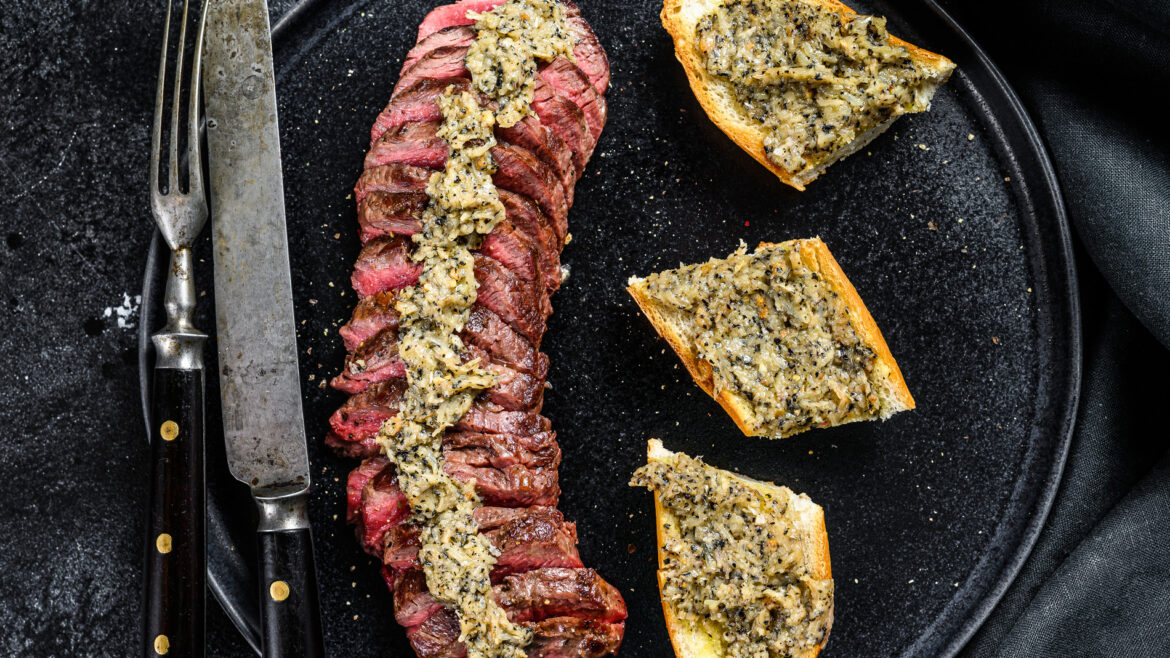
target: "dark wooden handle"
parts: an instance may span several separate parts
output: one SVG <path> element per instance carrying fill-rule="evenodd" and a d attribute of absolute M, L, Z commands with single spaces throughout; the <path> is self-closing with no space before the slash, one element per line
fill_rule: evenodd
<path fill-rule="evenodd" d="M 267 658 L 318 658 L 324 656 L 319 600 L 311 533 L 307 528 L 259 532 L 261 623 L 263 631 L 263 655 Z"/>
<path fill-rule="evenodd" d="M 151 448 L 151 478 L 145 553 L 145 619 L 142 656 L 204 657 L 206 538 L 204 440 L 203 372 L 198 370 L 156 369 L 154 373 Z"/>

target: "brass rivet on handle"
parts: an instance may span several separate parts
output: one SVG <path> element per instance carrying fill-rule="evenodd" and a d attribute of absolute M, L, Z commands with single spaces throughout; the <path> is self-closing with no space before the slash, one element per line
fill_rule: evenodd
<path fill-rule="evenodd" d="M 154 652 L 159 655 L 164 655 L 168 653 L 170 647 L 169 640 L 165 634 L 159 634 L 154 640 Z"/>
<path fill-rule="evenodd" d="M 156 540 L 156 548 L 160 554 L 168 554 L 172 549 L 172 537 L 167 533 L 160 533 Z"/>
<path fill-rule="evenodd" d="M 272 581 L 269 592 L 272 599 L 277 602 L 281 602 L 287 599 L 290 593 L 290 589 L 287 583 L 281 580 Z"/>
<path fill-rule="evenodd" d="M 172 441 L 177 437 L 179 430 L 177 423 L 171 420 L 167 420 L 160 426 L 160 434 L 165 441 Z"/>

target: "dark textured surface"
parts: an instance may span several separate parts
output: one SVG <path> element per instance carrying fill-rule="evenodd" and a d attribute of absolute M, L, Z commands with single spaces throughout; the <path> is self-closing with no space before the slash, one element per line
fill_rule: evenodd
<path fill-rule="evenodd" d="M 1013 200 L 1020 177 L 996 152 L 993 126 L 984 125 L 964 77 L 954 78 L 929 114 L 908 119 L 800 195 L 781 186 L 711 128 L 687 90 L 650 4 L 587 3 L 583 7 L 614 60 L 611 121 L 572 210 L 575 240 L 565 252 L 575 274 L 558 296 L 546 344 L 554 361 L 547 406 L 566 451 L 564 511 L 581 525 L 582 555 L 625 592 L 632 608 L 625 655 L 664 655 L 666 648 L 653 584 L 650 498 L 624 486 L 651 434 L 721 464 L 805 490 L 827 508 L 841 618 L 826 656 L 889 654 L 909 644 L 964 584 L 1002 514 L 1031 430 L 1037 360 L 1029 262 Z M 17 1 L 0 7 L 0 55 L 4 102 L 0 155 L 1 247 L 0 362 L 6 375 L 0 417 L 5 484 L 0 501 L 0 552 L 5 558 L 0 600 L 0 655 L 128 655 L 139 619 L 140 530 L 145 499 L 146 456 L 135 372 L 134 328 L 119 326 L 117 308 L 134 309 L 150 227 L 144 183 L 160 9 Z M 918 397 L 920 409 L 887 422 L 818 432 L 779 444 L 740 437 L 718 408 L 697 391 L 620 290 L 626 276 L 730 251 L 737 241 L 811 236 L 824 237 L 867 301 Z M 345 284 L 357 241 L 350 188 L 359 168 L 369 123 L 386 99 L 399 61 L 423 11 L 385 3 L 351 9 L 320 44 L 304 40 L 282 53 L 281 108 L 299 308 L 310 435 L 319 437 L 340 395 L 314 387 L 340 365 L 342 349 L 334 331 L 354 301 Z M 367 656 L 404 645 L 383 586 L 343 525 L 342 481 L 350 465 L 313 446 L 319 489 L 313 501 L 329 646 Z M 242 656 L 248 650 L 214 603 L 209 607 L 211 655 Z M 219 505 L 240 507 L 220 491 Z"/>
<path fill-rule="evenodd" d="M 564 453 L 562 509 L 580 525 L 582 557 L 624 591 L 632 609 L 624 650 L 630 655 L 659 655 L 666 642 L 653 576 L 652 516 L 647 495 L 624 486 L 629 474 L 644 458 L 644 440 L 652 435 L 722 465 L 803 489 L 826 508 L 838 591 L 838 623 L 826 656 L 939 651 L 971 608 L 1000 579 L 1003 558 L 1011 551 L 1059 441 L 1059 422 L 1037 397 L 1042 373 L 1059 375 L 1069 355 L 1041 341 L 1037 317 L 1050 316 L 1063 291 L 1034 290 L 1041 254 L 1021 186 L 1043 186 L 1037 172 L 1019 170 L 977 88 L 964 71 L 943 91 L 929 114 L 905 119 L 863 153 L 842 163 L 802 195 L 783 187 L 712 128 L 689 93 L 668 42 L 658 32 L 654 9 L 593 2 L 583 9 L 612 56 L 611 121 L 579 190 L 571 221 L 575 238 L 564 254 L 574 274 L 558 295 L 545 347 L 553 361 L 545 410 L 558 429 Z M 729 252 L 738 243 L 816 235 L 826 240 L 874 313 L 919 400 L 919 410 L 886 422 L 815 432 L 785 443 L 742 438 L 716 405 L 698 391 L 621 290 L 628 276 Z M 358 244 L 350 189 L 366 146 L 368 125 L 384 103 L 412 31 L 429 6 L 422 2 L 389 12 L 371 4 L 321 10 L 278 41 L 279 93 L 296 289 L 310 434 L 322 435 L 326 417 L 345 398 L 316 386 L 337 369 L 344 352 L 334 332 L 356 300 L 345 282 Z M 314 444 L 314 462 L 320 469 L 314 508 L 328 643 L 364 655 L 389 647 L 407 651 L 401 632 L 391 622 L 390 600 L 370 559 L 361 554 L 342 521 L 344 478 L 351 465 Z M 372 62 L 353 34 L 407 35 L 387 42 L 387 58 Z M 1059 331 L 1055 345 L 1069 346 Z"/>

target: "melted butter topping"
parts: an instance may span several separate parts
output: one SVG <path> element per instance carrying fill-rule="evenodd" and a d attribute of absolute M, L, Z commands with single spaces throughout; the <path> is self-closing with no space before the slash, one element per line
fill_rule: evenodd
<path fill-rule="evenodd" d="M 443 472 L 442 433 L 468 411 L 476 395 L 496 384 L 498 378 L 474 360 L 464 361 L 465 348 L 459 336 L 477 296 L 473 251 L 506 215 L 491 177 L 496 169 L 490 155 L 496 125 L 511 126 L 526 116 L 533 95 L 536 60 L 549 60 L 572 51 L 561 4 L 548 0 L 510 0 L 493 11 L 477 16 L 477 38 L 466 57 L 475 87 L 500 106 L 498 112 L 483 108 L 475 94 L 447 89 L 439 100 L 443 121 L 438 133 L 450 149 L 443 171 L 433 173 L 427 185 L 428 204 L 423 213 L 412 259 L 423 267 L 417 284 L 400 292 L 395 308 L 399 314 L 399 355 L 406 366 L 407 385 L 397 416 L 384 424 L 377 437 L 384 453 L 395 463 L 400 486 L 421 529 L 419 558 L 432 597 L 455 610 L 470 658 L 522 658 L 533 637 L 531 630 L 511 622 L 492 596 L 490 573 L 499 554 L 479 531 L 471 513 L 482 504 L 472 484 L 459 482 Z"/>
<path fill-rule="evenodd" d="M 834 588 L 833 581 L 810 576 L 801 547 L 795 515 L 786 494 L 782 499 L 757 491 L 727 473 L 678 452 L 665 461 L 654 461 L 637 470 L 629 484 L 653 490 L 661 504 L 675 518 L 662 547 L 663 598 L 683 620 L 702 625 L 714 624 L 723 638 L 726 658 L 767 658 L 800 655 L 824 641 L 830 627 Z"/>
<path fill-rule="evenodd" d="M 490 12 L 471 15 L 478 18 L 475 27 L 478 36 L 469 49 L 465 61 L 477 89 L 501 104 L 495 118 L 501 127 L 510 127 L 524 118 L 534 97 L 535 81 L 538 61 L 550 62 L 559 55 L 575 62 L 573 54 L 574 41 L 568 29 L 562 4 L 556 0 L 509 0 Z"/>
<path fill-rule="evenodd" d="M 657 273 L 646 278 L 646 293 L 653 299 L 689 314 L 692 319 L 698 356 L 712 366 L 715 392 L 727 391 L 743 398 L 752 408 L 757 423 L 752 433 L 759 436 L 787 436 L 815 425 L 833 425 L 880 411 L 880 401 L 870 379 L 876 354 L 858 336 L 846 306 L 824 280 L 814 257 L 805 257 L 795 241 L 761 249 L 749 254 L 743 246 L 728 258 Z"/>
<path fill-rule="evenodd" d="M 907 47 L 892 44 L 883 18 L 856 15 L 849 18 L 829 9 L 800 0 L 726 0 L 696 24 L 696 43 L 706 71 L 730 84 L 736 100 L 751 119 L 766 128 L 764 145 L 768 158 L 792 174 L 813 167 L 887 119 L 908 112 L 924 111 L 930 96 L 923 93 L 928 76 L 926 70 L 912 60 Z"/>

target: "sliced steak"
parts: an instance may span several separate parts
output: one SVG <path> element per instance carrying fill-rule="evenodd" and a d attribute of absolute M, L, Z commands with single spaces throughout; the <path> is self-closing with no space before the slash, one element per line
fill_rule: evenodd
<path fill-rule="evenodd" d="M 395 163 L 364 170 L 354 187 L 355 201 L 360 204 L 367 194 L 374 191 L 395 192 L 413 192 L 425 187 L 432 173 L 430 169 Z"/>
<path fill-rule="evenodd" d="M 564 521 L 562 514 L 554 508 L 534 506 L 521 508 L 479 507 L 474 514 L 480 529 L 500 553 L 491 575 L 492 581 L 498 582 L 507 576 L 537 568 L 554 566 L 576 568 L 583 566 L 576 548 L 576 525 Z M 399 524 L 386 532 L 383 562 L 386 568 L 406 574 L 416 568 L 419 547 L 418 528 L 411 524 Z M 512 513 L 496 527 L 489 527 L 480 519 L 489 515 L 504 516 L 498 512 Z M 400 619 L 402 625 L 409 625 Z"/>
<path fill-rule="evenodd" d="M 477 401 L 460 420 L 451 427 L 452 431 L 460 432 L 498 433 L 527 435 L 551 430 L 551 424 L 549 420 L 538 413 L 529 411 L 508 411 L 491 404 Z"/>
<path fill-rule="evenodd" d="M 443 466 L 445 473 L 460 481 L 468 481 L 475 480 L 475 487 L 485 504 L 509 507 L 541 505 L 555 506 L 559 498 L 559 476 L 556 469 L 546 468 L 531 468 L 518 464 L 499 469 L 489 467 L 481 468 L 468 465 L 454 459 L 445 459 Z"/>
<path fill-rule="evenodd" d="M 518 123 L 508 128 L 496 128 L 496 135 L 502 141 L 517 145 L 529 151 L 548 167 L 561 183 L 564 189 L 568 206 L 572 205 L 577 172 L 572 162 L 573 154 L 567 143 L 545 126 L 534 115 L 528 115 Z"/>
<path fill-rule="evenodd" d="M 548 567 L 509 576 L 494 588 L 495 600 L 507 611 L 509 619 L 515 622 L 538 621 L 549 618 L 566 616 L 612 622 L 624 620 L 627 616 L 626 606 L 618 590 L 604 580 L 592 569 Z"/>
<path fill-rule="evenodd" d="M 545 327 L 545 321 L 551 311 L 545 292 L 523 281 L 497 261 L 481 254 L 476 254 L 474 270 L 478 286 L 476 302 L 494 312 L 535 346 L 539 346 Z"/>
<path fill-rule="evenodd" d="M 468 47 L 473 43 L 476 37 L 476 31 L 468 25 L 453 25 L 434 32 L 419 40 L 406 55 L 401 71 L 405 72 L 422 57 L 431 51 L 441 47 L 456 46 Z"/>
<path fill-rule="evenodd" d="M 360 252 L 351 277 L 352 286 L 361 298 L 417 284 L 422 266 L 409 260 L 413 244 L 408 237 L 401 236 L 376 238 L 365 244 Z"/>
<path fill-rule="evenodd" d="M 417 41 L 421 42 L 433 33 L 448 27 L 462 25 L 471 25 L 475 20 L 467 16 L 468 11 L 479 13 L 489 11 L 502 4 L 505 0 L 463 0 L 457 3 L 439 6 L 429 12 L 419 25 Z"/>
<path fill-rule="evenodd" d="M 489 389 L 480 394 L 479 398 L 507 410 L 527 410 L 540 411 L 543 402 L 544 380 L 513 369 L 504 364 L 490 360 L 489 355 L 481 349 L 473 347 L 467 351 L 468 358 L 481 357 L 481 366 L 497 376 L 497 383 Z"/>
<path fill-rule="evenodd" d="M 561 451 L 555 439 L 555 432 L 539 432 L 531 435 L 499 434 L 468 432 L 450 432 L 442 439 L 445 458 L 473 466 L 503 468 L 517 464 L 529 467 L 558 469 L 561 459 Z"/>
<path fill-rule="evenodd" d="M 347 476 L 347 522 L 353 524 L 358 522 L 361 511 L 362 494 L 367 483 L 389 463 L 388 459 L 380 457 L 365 460 Z"/>
<path fill-rule="evenodd" d="M 541 68 L 538 75 L 544 82 L 563 96 L 574 102 L 582 111 L 594 143 L 599 139 L 607 119 L 607 110 L 605 98 L 596 90 L 587 76 L 574 63 L 562 57 L 558 58 Z"/>
<path fill-rule="evenodd" d="M 418 625 L 406 629 L 407 636 L 418 658 L 465 658 L 467 654 L 465 645 L 459 640 L 460 628 L 454 611 L 442 606 Z"/>
<path fill-rule="evenodd" d="M 366 390 L 370 385 L 396 378 L 405 377 L 406 367 L 398 355 L 397 332 L 396 328 L 386 328 L 364 343 L 355 351 L 347 355 L 342 372 L 329 383 L 334 388 L 353 395 Z"/>
<path fill-rule="evenodd" d="M 444 46 L 428 52 L 411 65 L 409 69 L 404 70 L 394 88 L 393 93 L 408 89 L 419 81 L 426 79 L 439 79 L 470 76 L 464 63 L 468 46 Z"/>
<path fill-rule="evenodd" d="M 396 621 L 401 625 L 407 628 L 417 626 L 422 623 L 430 616 L 443 607 L 430 594 L 426 584 L 425 575 L 421 568 L 414 567 L 401 572 L 395 579 L 393 585 L 393 597 Z M 394 530 L 409 526 L 401 525 Z"/>
<path fill-rule="evenodd" d="M 540 259 L 540 269 L 545 289 L 550 293 L 558 289 L 561 283 L 560 252 L 567 229 L 567 224 L 559 227 L 549 220 L 531 200 L 526 197 L 500 189 L 499 196 L 504 205 L 507 217 L 512 224 L 527 234 L 537 248 L 537 254 Z M 565 234 L 559 233 L 563 229 Z"/>
<path fill-rule="evenodd" d="M 388 459 L 377 457 L 368 461 L 380 464 L 382 467 L 376 474 L 364 481 L 358 511 L 354 516 L 355 532 L 363 548 L 372 554 L 380 557 L 383 545 L 383 537 L 388 529 L 400 523 L 410 515 L 410 509 L 405 497 L 399 488 L 395 469 Z M 363 479 L 364 475 L 351 479 L 350 486 L 355 485 Z"/>
<path fill-rule="evenodd" d="M 573 162 L 578 178 L 582 175 L 595 146 L 595 142 L 581 109 L 572 101 L 559 93 L 545 82 L 539 74 L 535 81 L 535 89 L 532 107 L 542 124 L 559 137 L 569 146 L 573 154 Z"/>
<path fill-rule="evenodd" d="M 326 436 L 324 443 L 329 448 L 338 456 L 351 459 L 364 459 L 380 455 L 380 449 L 373 435 L 361 441 L 349 441 L 342 438 L 334 432 L 329 432 Z"/>
<path fill-rule="evenodd" d="M 443 119 L 437 100 L 444 92 L 448 86 L 455 85 L 458 91 L 470 89 L 470 82 L 466 77 L 442 79 L 422 79 L 409 88 L 404 88 L 392 97 L 388 104 L 378 116 L 371 130 L 371 146 L 388 130 L 411 121 L 434 121 Z"/>
<path fill-rule="evenodd" d="M 568 204 L 562 184 L 552 171 L 527 150 L 510 144 L 499 144 L 490 151 L 497 170 L 491 179 L 497 187 L 528 196 L 533 199 L 545 214 L 559 224 L 567 225 Z"/>
<path fill-rule="evenodd" d="M 466 343 L 479 347 L 492 355 L 493 359 L 506 364 L 519 371 L 527 373 L 541 380 L 546 377 L 548 368 L 548 359 L 546 355 L 537 351 L 529 341 L 518 333 L 497 314 L 478 302 L 471 310 L 468 321 L 461 336 Z"/>
<path fill-rule="evenodd" d="M 338 330 L 347 351 L 353 352 L 365 341 L 387 328 L 396 329 L 398 325 L 398 314 L 394 307 L 396 296 L 396 291 L 387 291 L 364 298 L 357 304 L 349 321 Z"/>
<path fill-rule="evenodd" d="M 575 617 L 555 617 L 526 625 L 534 631 L 534 642 L 525 649 L 529 658 L 598 658 L 610 654 L 616 654 L 621 644 L 624 631 L 624 622 L 609 623 L 591 619 L 583 619 Z"/>
<path fill-rule="evenodd" d="M 350 444 L 371 441 L 385 421 L 397 415 L 399 402 L 405 390 L 405 381 L 401 379 L 393 379 L 370 386 L 367 390 L 349 398 L 330 418 L 330 426 L 337 440 Z"/>
<path fill-rule="evenodd" d="M 364 165 L 367 169 L 398 162 L 433 169 L 442 169 L 445 165 L 449 151 L 447 143 L 437 135 L 441 120 L 409 122 L 386 131 L 371 148 L 366 157 Z"/>
<path fill-rule="evenodd" d="M 380 236 L 413 235 L 419 231 L 422 214 L 429 200 L 425 191 L 399 192 L 374 191 L 368 194 L 358 205 L 359 237 L 363 243 Z"/>
<path fill-rule="evenodd" d="M 579 8 L 572 2 L 564 0 L 566 20 L 569 29 L 575 38 L 574 57 L 577 65 L 590 79 L 598 93 L 605 94 L 608 88 L 610 77 L 610 67 L 608 58 L 596 35 L 586 20 L 581 16 Z"/>
<path fill-rule="evenodd" d="M 519 277 L 527 281 L 539 280 L 542 286 L 544 280 L 539 269 L 541 261 L 537 253 L 537 247 L 530 236 L 516 228 L 511 222 L 505 220 L 499 224 L 484 238 L 478 251 L 498 261 Z"/>
<path fill-rule="evenodd" d="M 376 237 L 399 235 L 412 235 L 419 231 L 422 214 L 429 200 L 425 192 L 391 192 L 375 191 L 368 194 L 358 205 L 359 238 L 364 243 Z"/>

